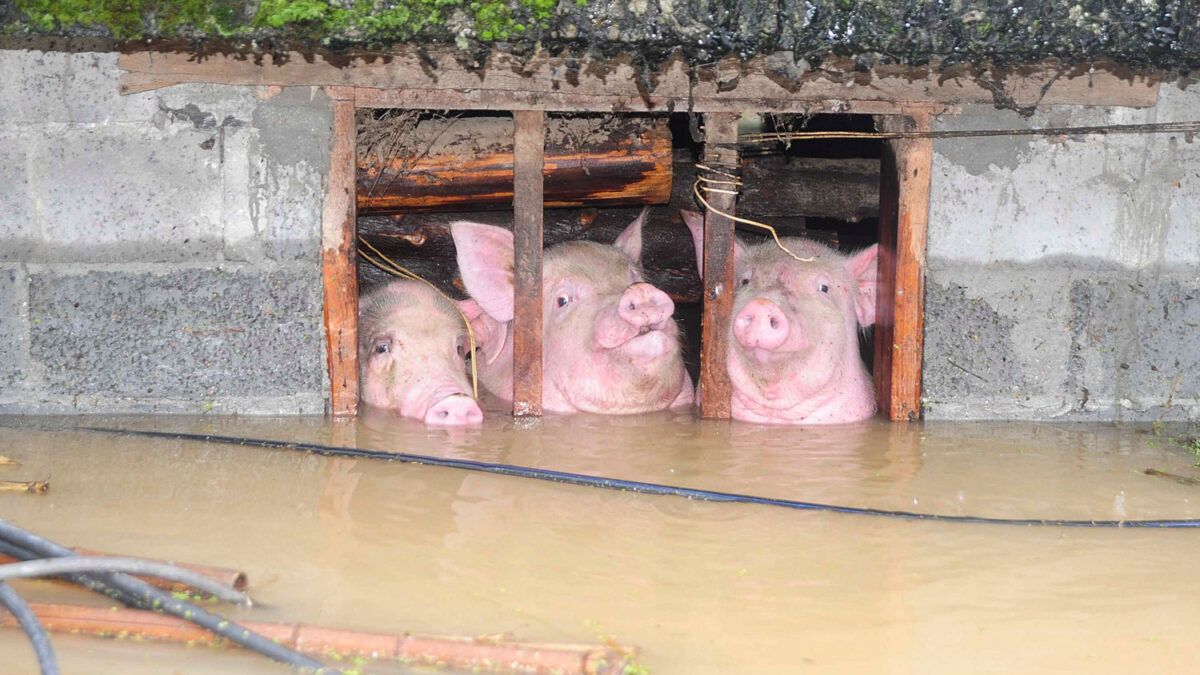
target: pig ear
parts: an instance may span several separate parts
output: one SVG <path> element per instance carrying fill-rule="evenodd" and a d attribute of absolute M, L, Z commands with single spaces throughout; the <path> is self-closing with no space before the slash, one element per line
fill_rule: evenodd
<path fill-rule="evenodd" d="M 703 280 L 703 256 L 704 222 L 703 214 L 689 210 L 681 210 L 681 214 L 692 236 L 699 275 Z M 745 248 L 735 236 L 734 243 L 734 260 L 735 266 L 745 257 Z"/>
<path fill-rule="evenodd" d="M 645 219 L 648 212 L 648 208 L 644 208 L 639 215 L 617 238 L 613 245 L 625 253 L 632 259 L 636 261 L 640 260 L 642 245 L 642 230 Z"/>
<path fill-rule="evenodd" d="M 514 294 L 513 267 L 514 253 L 513 234 L 507 230 L 499 227 L 463 221 L 451 223 L 450 228 L 456 249 L 456 258 L 466 290 L 485 312 L 499 322 L 511 321 L 513 317 Z"/>
<path fill-rule="evenodd" d="M 875 324 L 878 278 L 878 245 L 874 245 L 850 257 L 846 262 L 846 268 L 851 278 L 857 285 L 857 292 L 854 298 L 855 310 L 859 325 L 865 327 Z"/>
<path fill-rule="evenodd" d="M 468 299 L 455 302 L 470 323 L 476 346 L 482 350 L 486 363 L 491 364 L 498 358 L 507 340 L 507 326 L 488 315 L 475 299 Z"/>

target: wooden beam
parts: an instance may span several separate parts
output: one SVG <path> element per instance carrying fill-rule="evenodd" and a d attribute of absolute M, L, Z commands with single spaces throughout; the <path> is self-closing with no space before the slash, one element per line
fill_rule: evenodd
<path fill-rule="evenodd" d="M 358 209 L 360 214 L 410 213 L 414 211 L 511 208 L 513 196 L 513 164 L 512 121 L 510 115 L 419 120 L 414 112 L 366 126 L 363 135 L 376 140 L 359 149 Z M 557 117 L 546 120 L 543 204 L 547 207 L 590 206 L 626 206 L 668 203 L 672 187 L 672 138 L 666 116 L 613 116 Z"/>
<path fill-rule="evenodd" d="M 711 208 L 705 212 L 703 294 L 700 385 L 699 392 L 701 417 L 708 419 L 728 419 L 731 415 L 731 386 L 726 365 L 727 349 L 730 331 L 734 291 L 734 222 L 713 209 L 735 216 L 736 199 L 735 186 L 715 184 L 711 187 L 730 190 L 726 193 L 712 191 L 705 196 Z M 740 165 L 737 141 L 738 114 L 719 113 L 705 115 L 704 165 L 711 169 L 737 174 Z M 709 174 L 711 178 L 730 180 L 724 176 Z"/>
<path fill-rule="evenodd" d="M 289 53 L 278 59 L 269 54 L 212 54 L 200 59 L 186 52 L 149 50 L 120 54 L 120 92 L 133 93 L 186 82 L 277 86 L 318 85 L 355 87 L 359 107 L 451 109 L 736 112 L 742 111 L 900 113 L 905 102 L 935 102 L 947 105 L 977 103 L 1111 105 L 1145 107 L 1157 104 L 1159 78 L 1102 63 L 1069 66 L 1050 62 L 1010 68 L 880 66 L 862 73 L 852 61 L 829 59 L 816 69 L 803 66 L 788 52 L 755 57 L 745 62 L 733 57 L 693 68 L 680 56 L 670 59 L 656 73 L 654 89 L 645 90 L 640 83 L 647 81 L 628 56 L 614 59 L 557 57 L 541 52 L 524 59 L 502 51 L 491 52 L 476 63 L 467 53 L 452 47 L 423 48 L 405 44 L 385 53 L 315 54 Z"/>
<path fill-rule="evenodd" d="M 344 88 L 330 88 L 328 92 L 333 100 L 334 120 L 330 170 L 322 216 L 322 267 L 328 372 L 330 384 L 330 412 L 335 416 L 355 415 L 357 411 L 359 377 L 357 348 L 358 296 L 355 237 L 356 217 L 355 105 L 352 91 Z"/>
<path fill-rule="evenodd" d="M 874 379 L 880 411 L 892 421 L 919 419 L 923 354 L 923 326 L 926 238 L 929 209 L 932 151 L 932 139 L 884 141 L 881 175 L 879 233 L 880 248 L 878 300 L 875 333 Z M 929 131 L 932 126 L 932 116 L 927 111 L 913 110 L 909 115 L 881 118 L 878 123 L 882 131 Z"/>
<path fill-rule="evenodd" d="M 514 304 L 513 413 L 515 417 L 540 416 L 542 411 L 542 281 L 544 129 L 544 114 L 539 111 L 515 111 L 514 115 Z"/>

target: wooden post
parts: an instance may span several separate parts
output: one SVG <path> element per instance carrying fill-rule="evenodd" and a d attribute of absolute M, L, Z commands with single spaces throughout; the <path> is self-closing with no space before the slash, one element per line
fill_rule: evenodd
<path fill-rule="evenodd" d="M 891 140 L 884 143 L 881 172 L 879 234 L 880 247 L 878 301 L 875 331 L 874 378 L 880 412 L 893 421 L 907 420 L 914 421 L 920 417 L 921 376 L 923 345 L 924 276 L 932 158 L 932 138 Z M 878 117 L 881 131 L 929 131 L 932 125 L 932 115 L 926 110 L 914 109 L 904 116 Z"/>
<path fill-rule="evenodd" d="M 334 120 L 330 170 L 322 217 L 322 267 L 328 372 L 331 389 L 329 410 L 335 416 L 356 415 L 359 379 L 357 347 L 358 291 L 356 268 L 356 141 L 355 108 L 352 89 L 330 86 L 327 90 L 333 101 Z"/>
<path fill-rule="evenodd" d="M 729 419 L 731 414 L 731 386 L 726 365 L 726 356 L 732 318 L 734 287 L 734 222 L 728 218 L 714 213 L 715 209 L 731 215 L 735 214 L 736 186 L 712 184 L 713 189 L 730 190 L 729 194 L 713 191 L 704 195 L 711 207 L 705 212 L 703 297 L 700 383 L 699 392 L 701 417 L 708 419 Z M 705 116 L 705 136 L 704 165 L 710 169 L 738 174 L 737 125 L 740 114 L 714 113 Z M 709 177 L 719 180 L 731 179 L 710 172 Z"/>
<path fill-rule="evenodd" d="M 514 264 L 513 413 L 515 417 L 538 416 L 542 415 L 542 264 L 543 218 L 544 113 L 540 111 L 514 111 Z"/>

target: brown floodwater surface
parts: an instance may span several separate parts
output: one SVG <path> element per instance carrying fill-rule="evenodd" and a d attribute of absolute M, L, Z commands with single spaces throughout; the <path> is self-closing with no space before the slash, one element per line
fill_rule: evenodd
<path fill-rule="evenodd" d="M 1200 518 L 1200 487 L 1142 473 L 1148 468 L 1200 479 L 1189 452 L 1147 426 L 1010 423 L 863 424 L 817 428 L 785 428 L 707 421 L 673 413 L 625 417 L 569 416 L 525 423 L 494 414 L 480 428 L 444 430 L 372 411 L 349 423 L 320 418 L 176 417 L 0 417 L 0 452 L 21 464 L 0 469 L 0 480 L 53 478 L 46 496 L 0 493 L 0 517 L 65 545 L 245 569 L 256 608 L 214 607 L 231 619 L 308 623 L 353 630 L 471 636 L 499 634 L 530 642 L 616 643 L 639 648 L 639 664 L 655 675 L 729 673 L 1200 672 L 1200 530 L 1098 529 L 926 522 L 638 494 L 454 469 L 366 459 L 327 458 L 299 452 L 74 431 L 84 425 L 276 439 L 450 457 L 777 498 L 861 507 L 989 517 L 1118 520 Z M 246 652 L 53 634 L 63 673 L 285 673 L 288 668 Z M 20 631 L 0 630 L 0 673 L 37 673 L 35 660 Z M 98 602 L 93 595 L 48 581 L 16 581 L 13 586 L 31 602 Z M 363 672 L 406 672 L 368 664 Z"/>

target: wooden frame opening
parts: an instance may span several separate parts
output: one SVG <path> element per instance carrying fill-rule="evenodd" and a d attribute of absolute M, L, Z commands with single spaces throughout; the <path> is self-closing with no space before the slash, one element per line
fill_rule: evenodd
<path fill-rule="evenodd" d="M 923 322 L 925 241 L 928 214 L 932 141 L 918 140 L 884 141 L 881 167 L 879 234 L 880 252 L 878 309 L 875 332 L 873 371 L 880 413 L 892 420 L 914 420 L 920 417 L 920 396 Z M 333 161 L 324 212 L 323 255 L 331 411 L 336 416 L 356 415 L 358 394 L 357 329 L 355 111 L 358 105 L 353 88 L 330 88 L 335 100 Z M 514 115 L 514 243 L 515 247 L 514 386 L 513 415 L 520 417 L 541 415 L 541 257 L 543 241 L 543 176 L 545 114 L 539 110 L 515 110 Z M 723 365 L 732 313 L 734 221 L 710 210 L 705 215 L 705 269 L 711 271 L 703 280 L 698 412 L 705 419 L 727 419 L 730 415 L 730 382 Z M 720 112 L 704 115 L 705 139 L 703 162 L 706 166 L 739 166 L 737 126 L 740 114 Z M 933 111 L 917 107 L 898 114 L 877 116 L 879 130 L 929 130 Z M 736 195 L 717 192 L 707 198 L 714 209 L 734 216 Z M 369 100 L 377 106 L 378 92 Z"/>

